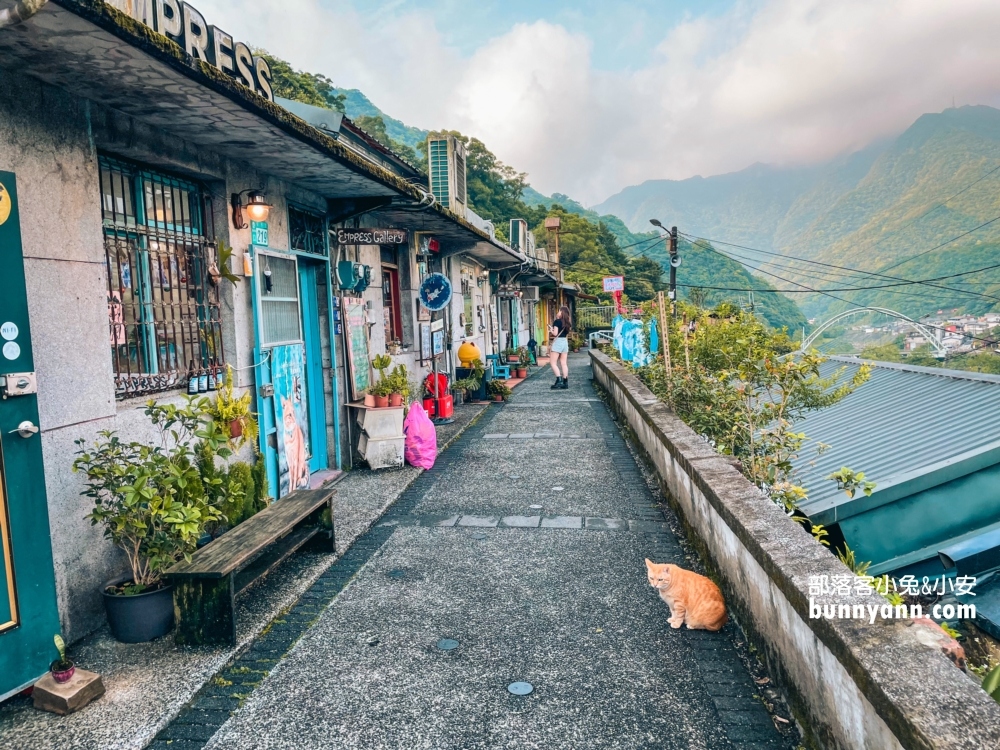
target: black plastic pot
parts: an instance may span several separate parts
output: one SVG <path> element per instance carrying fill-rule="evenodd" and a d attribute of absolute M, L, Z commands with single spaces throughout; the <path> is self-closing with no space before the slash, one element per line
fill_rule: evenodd
<path fill-rule="evenodd" d="M 128 596 L 107 593 L 107 587 L 120 585 L 123 581 L 118 580 L 106 584 L 102 591 L 107 616 L 111 632 L 116 640 L 126 643 L 137 643 L 146 642 L 165 635 L 172 629 L 174 622 L 174 613 L 172 595 L 172 586 L 168 585 L 154 591 Z"/>

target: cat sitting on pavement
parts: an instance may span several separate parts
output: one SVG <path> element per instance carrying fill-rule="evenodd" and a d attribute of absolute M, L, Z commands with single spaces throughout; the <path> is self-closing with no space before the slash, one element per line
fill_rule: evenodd
<path fill-rule="evenodd" d="M 727 615 L 722 594 L 717 585 L 707 577 L 671 564 L 658 564 L 646 559 L 649 584 L 658 591 L 661 598 L 669 607 L 671 615 L 668 621 L 672 628 L 680 628 L 683 623 L 690 629 L 720 630 L 727 623 Z"/>

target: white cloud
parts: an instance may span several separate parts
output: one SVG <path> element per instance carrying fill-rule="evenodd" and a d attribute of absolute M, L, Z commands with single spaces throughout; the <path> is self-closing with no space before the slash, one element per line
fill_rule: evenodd
<path fill-rule="evenodd" d="M 585 202 L 597 202 L 625 186 L 651 178 L 678 178 L 737 170 L 757 161 L 790 164 L 820 160 L 904 129 L 922 113 L 957 104 L 1000 102 L 1000 48 L 993 39 L 1000 28 L 1000 3 L 991 0 L 773 0 L 735 7 L 724 16 L 691 18 L 669 30 L 652 61 L 645 68 L 616 72 L 594 70 L 589 39 L 549 22 L 519 24 L 486 43 L 466 59 L 444 42 L 428 13 L 399 8 L 367 17 L 348 2 L 308 0 L 248 4 L 231 0 L 199 0 L 206 17 L 244 40 L 264 46 L 298 67 L 324 73 L 343 86 L 359 88 L 388 113 L 416 126 L 456 128 L 481 138 L 502 159 L 529 175 L 533 185 L 544 192 L 563 191 Z"/>

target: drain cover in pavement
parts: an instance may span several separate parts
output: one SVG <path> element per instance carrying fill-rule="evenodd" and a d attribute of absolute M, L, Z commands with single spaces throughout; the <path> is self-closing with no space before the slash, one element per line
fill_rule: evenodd
<path fill-rule="evenodd" d="M 475 540 L 484 540 L 487 538 L 486 534 L 479 532 L 470 535 L 471 538 Z"/>
<path fill-rule="evenodd" d="M 457 640 L 445 638 L 438 641 L 436 645 L 440 650 L 447 651 L 454 650 L 459 646 L 459 642 Z"/>
<path fill-rule="evenodd" d="M 386 573 L 387 577 L 395 579 L 401 579 L 406 577 L 406 571 L 401 569 L 394 569 Z"/>
<path fill-rule="evenodd" d="M 560 486 L 557 486 L 550 488 L 554 491 L 563 491 L 564 489 L 564 487 Z"/>
<path fill-rule="evenodd" d="M 529 506 L 530 509 L 541 509 L 544 507 L 540 504 L 534 504 Z"/>
<path fill-rule="evenodd" d="M 507 689 L 511 694 L 521 696 L 527 695 L 533 692 L 533 686 L 527 682 L 512 682 Z"/>
<path fill-rule="evenodd" d="M 513 475 L 509 475 L 509 478 L 514 480 L 519 479 L 520 479 L 520 475 L 512 474 Z"/>

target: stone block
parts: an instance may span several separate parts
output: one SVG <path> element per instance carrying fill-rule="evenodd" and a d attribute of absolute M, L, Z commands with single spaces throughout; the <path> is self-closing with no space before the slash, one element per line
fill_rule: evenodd
<path fill-rule="evenodd" d="M 469 527 L 497 527 L 499 523 L 499 518 L 490 516 L 488 517 L 469 515 L 465 515 L 460 518 L 458 522 L 458 526 Z"/>
<path fill-rule="evenodd" d="M 616 530 L 628 528 L 628 522 L 621 519 L 609 518 L 599 518 L 587 517 L 585 523 L 585 528 L 597 530 Z"/>
<path fill-rule="evenodd" d="M 523 516 L 513 515 L 504 517 L 501 522 L 503 526 L 513 528 L 538 528 L 541 516 Z"/>
<path fill-rule="evenodd" d="M 106 692 L 100 674 L 77 668 L 72 678 L 65 683 L 57 683 L 50 673 L 47 673 L 34 684 L 33 699 L 35 708 L 63 715 L 76 712 Z"/>
<path fill-rule="evenodd" d="M 571 529 L 578 529 L 582 528 L 582 517 L 574 516 L 555 516 L 541 519 L 541 528 Z"/>

